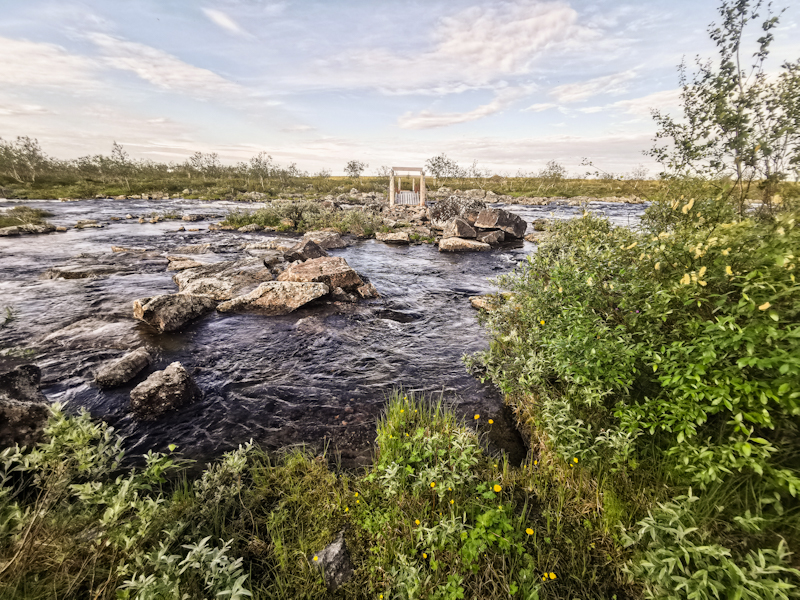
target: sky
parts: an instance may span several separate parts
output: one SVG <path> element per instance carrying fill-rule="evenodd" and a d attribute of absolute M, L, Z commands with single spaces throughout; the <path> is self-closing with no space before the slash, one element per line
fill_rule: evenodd
<path fill-rule="evenodd" d="M 655 175 L 659 166 L 642 153 L 651 147 L 655 128 L 650 109 L 680 114 L 677 64 L 715 56 L 706 28 L 718 18 L 716 2 L 705 0 L 660 0 L 644 1 L 435 0 L 390 2 L 382 0 L 24 0 L 0 0 L 0 137 L 7 140 L 24 135 L 37 138 L 46 153 L 63 159 L 109 152 L 115 140 L 134 158 L 181 162 L 195 152 L 217 152 L 222 161 L 233 164 L 265 151 L 283 166 L 294 162 L 301 170 L 341 175 L 348 160 L 365 161 L 369 175 L 383 166 L 423 166 L 427 159 L 442 153 L 466 167 L 476 161 L 479 168 L 503 175 L 536 172 L 553 159 L 574 174 L 585 172 L 584 159 L 607 172 L 623 174 L 643 166 Z M 771 70 L 776 73 L 782 61 L 800 59 L 800 3 L 786 2 L 772 51 Z"/>

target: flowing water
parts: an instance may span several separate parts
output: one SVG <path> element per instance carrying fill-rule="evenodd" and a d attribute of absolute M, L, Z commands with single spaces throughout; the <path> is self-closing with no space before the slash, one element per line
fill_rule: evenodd
<path fill-rule="evenodd" d="M 507 452 L 516 463 L 524 458 L 525 449 L 497 390 L 467 374 L 461 356 L 484 349 L 489 342 L 467 297 L 497 290 L 490 279 L 511 269 L 537 246 L 523 241 L 488 253 L 440 253 L 432 245 L 390 246 L 371 240 L 354 240 L 346 249 L 330 250 L 372 281 L 382 298 L 351 305 L 322 302 L 283 316 L 209 314 L 176 334 L 160 334 L 132 318 L 133 299 L 178 291 L 163 263 L 143 263 L 117 273 L 90 279 L 42 279 L 45 270 L 78 261 L 102 263 L 112 257 L 111 245 L 150 248 L 167 254 L 179 245 L 211 243 L 213 252 L 195 257 L 205 262 L 242 257 L 241 243 L 290 236 L 267 233 L 209 232 L 206 221 L 144 223 L 109 218 L 165 212 L 219 217 L 242 204 L 198 201 L 90 200 L 77 202 L 25 201 L 26 205 L 51 211 L 53 225 L 73 226 L 78 219 L 98 219 L 106 227 L 43 235 L 0 238 L 0 310 L 13 306 L 17 318 L 0 331 L 0 352 L 6 359 L 28 360 L 43 368 L 43 393 L 74 411 L 83 407 L 127 437 L 128 453 L 139 454 L 177 443 L 184 455 L 204 461 L 251 439 L 269 450 L 306 442 L 318 448 L 327 443 L 346 465 L 364 464 L 370 456 L 376 421 L 393 387 L 442 397 L 470 420 L 477 413 L 492 448 Z M 129 412 L 129 391 L 150 373 L 178 360 L 192 373 L 203 394 L 202 400 L 150 422 L 138 422 Z M 143 344 L 153 350 L 154 363 L 126 387 L 101 391 L 92 382 L 99 365 Z M 546 207 L 506 205 L 529 222 L 539 217 L 563 219 L 580 215 L 581 208 L 552 204 Z M 636 225 L 644 206 L 594 202 L 588 209 L 604 213 L 618 225 Z M 200 231 L 175 232 L 180 225 Z M 0 201 L 0 208 L 12 207 L 13 201 Z"/>

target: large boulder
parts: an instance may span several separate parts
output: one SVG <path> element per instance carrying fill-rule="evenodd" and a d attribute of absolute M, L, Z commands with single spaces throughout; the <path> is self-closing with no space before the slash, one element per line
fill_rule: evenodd
<path fill-rule="evenodd" d="M 131 380 L 150 364 L 151 356 L 145 349 L 141 348 L 131 352 L 116 360 L 106 364 L 100 368 L 95 377 L 95 381 L 100 388 L 111 388 L 121 386 L 125 384 Z"/>
<path fill-rule="evenodd" d="M 482 229 L 498 229 L 516 238 L 523 238 L 528 224 L 519 216 L 504 210 L 496 209 L 485 209 L 480 212 L 475 222 L 475 227 Z"/>
<path fill-rule="evenodd" d="M 293 262 L 297 260 L 304 261 L 317 258 L 321 258 L 329 256 L 327 252 L 311 239 L 303 239 L 300 243 L 286 251 L 284 254 L 284 259 L 289 262 Z"/>
<path fill-rule="evenodd" d="M 492 248 L 489 244 L 477 241 L 477 240 L 454 237 L 442 238 L 439 243 L 439 252 L 478 251 L 487 251 Z"/>
<path fill-rule="evenodd" d="M 443 237 L 476 238 L 476 231 L 466 220 L 460 217 L 454 217 L 445 227 L 443 233 Z"/>
<path fill-rule="evenodd" d="M 35 443 L 40 439 L 49 414 L 47 400 L 40 390 L 41 370 L 36 365 L 22 365 L 0 374 L 0 449 L 17 444 L 29 446 Z"/>
<path fill-rule="evenodd" d="M 278 276 L 278 281 L 299 282 L 313 282 L 324 283 L 331 289 L 339 287 L 347 291 L 358 288 L 366 283 L 359 276 L 357 272 L 349 266 L 343 257 L 325 257 L 310 260 L 290 267 Z"/>
<path fill-rule="evenodd" d="M 338 232 L 330 231 L 312 231 L 303 235 L 304 239 L 313 241 L 322 248 L 326 250 L 332 249 L 345 248 L 347 245 Z"/>
<path fill-rule="evenodd" d="M 334 592 L 352 577 L 354 571 L 344 539 L 344 530 L 342 530 L 334 541 L 324 549 L 313 556 L 311 561 L 322 573 L 324 577 L 325 583 L 330 593 Z"/>
<path fill-rule="evenodd" d="M 312 301 L 329 293 L 330 288 L 323 283 L 274 281 L 260 284 L 256 289 L 247 294 L 222 303 L 217 306 L 217 310 L 221 312 L 231 312 L 254 311 L 275 315 L 287 314 Z"/>
<path fill-rule="evenodd" d="M 190 404 L 200 397 L 200 391 L 189 374 L 180 362 L 173 362 L 166 369 L 152 373 L 148 378 L 133 389 L 130 394 L 130 406 L 132 411 L 140 420 L 152 420 L 171 410 Z"/>
<path fill-rule="evenodd" d="M 182 270 L 173 276 L 173 281 L 178 285 L 181 292 L 197 294 L 207 294 L 218 300 L 226 300 L 250 291 L 262 282 L 270 281 L 274 278 L 271 270 L 265 265 L 265 261 L 261 258 L 249 258 L 233 261 L 223 261 L 190 268 Z"/>
<path fill-rule="evenodd" d="M 179 293 L 175 294 L 162 295 L 135 300 L 133 304 L 133 314 L 135 318 L 143 321 L 156 328 L 161 332 L 171 332 L 179 330 L 193 320 L 213 310 L 217 304 L 217 300 L 209 296 L 205 295 Z"/>
<path fill-rule="evenodd" d="M 430 210 L 431 227 L 440 230 L 444 229 L 450 220 L 456 217 L 461 217 L 471 223 L 475 221 L 475 216 L 482 210 L 486 208 L 486 203 L 479 199 L 453 195 L 445 199 L 437 201 L 436 205 Z"/>

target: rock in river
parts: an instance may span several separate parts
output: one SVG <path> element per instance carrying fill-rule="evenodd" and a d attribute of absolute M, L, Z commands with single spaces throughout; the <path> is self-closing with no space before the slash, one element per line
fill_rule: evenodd
<path fill-rule="evenodd" d="M 472 238 L 476 238 L 476 231 L 466 220 L 460 217 L 455 217 L 446 224 L 443 233 L 443 237 L 447 238 L 449 237 Z"/>
<path fill-rule="evenodd" d="M 385 233 L 377 232 L 375 235 L 376 240 L 381 242 L 393 244 L 410 244 L 410 235 L 406 232 L 399 232 Z"/>
<path fill-rule="evenodd" d="M 276 281 L 263 283 L 250 293 L 219 304 L 217 309 L 221 312 L 257 311 L 272 315 L 287 314 L 312 301 L 329 293 L 329 288 L 325 283 Z"/>
<path fill-rule="evenodd" d="M 499 229 L 516 238 L 523 238 L 527 225 L 525 221 L 519 216 L 501 209 L 486 208 L 480 212 L 475 222 L 475 227 L 483 229 Z"/>
<path fill-rule="evenodd" d="M 347 291 L 353 290 L 365 284 L 357 272 L 349 266 L 343 257 L 326 257 L 309 260 L 300 264 L 294 265 L 279 275 L 278 281 L 301 282 L 313 282 L 324 283 L 331 289 L 339 287 Z"/>
<path fill-rule="evenodd" d="M 142 420 L 149 420 L 154 419 L 170 410 L 179 408 L 195 401 L 200 395 L 200 391 L 189 374 L 180 362 L 173 362 L 166 369 L 152 373 L 146 380 L 135 387 L 130 394 L 130 406 L 135 415 Z"/>
<path fill-rule="evenodd" d="M 476 251 L 487 251 L 492 248 L 489 244 L 470 239 L 465 239 L 457 237 L 448 237 L 440 240 L 439 245 L 439 252 Z"/>
<path fill-rule="evenodd" d="M 191 321 L 213 310 L 217 304 L 217 300 L 209 296 L 193 294 L 179 293 L 175 294 L 162 295 L 136 300 L 133 304 L 133 317 L 147 323 L 163 332 L 172 332 L 178 330 Z"/>
<path fill-rule="evenodd" d="M 343 248 L 347 247 L 347 243 L 343 240 L 338 232 L 332 231 L 321 231 L 315 231 L 304 233 L 304 239 L 309 239 L 314 241 L 318 245 L 325 250 Z"/>
<path fill-rule="evenodd" d="M 36 365 L 22 365 L 4 373 L 0 374 L 0 448 L 18 444 L 28 446 L 36 442 L 40 438 L 49 413 L 46 398 L 39 389 L 41 377 L 41 370 Z"/>
<path fill-rule="evenodd" d="M 254 258 L 248 258 L 239 260 L 218 262 L 182 270 L 173 277 L 173 281 L 178 285 L 181 292 L 197 294 L 205 294 L 213 296 L 216 300 L 226 300 L 249 291 L 259 284 L 273 279 L 272 271 L 265 265 L 264 259 Z"/>
<path fill-rule="evenodd" d="M 117 360 L 104 365 L 98 372 L 95 377 L 95 382 L 102 388 L 108 388 L 117 387 L 123 385 L 132 379 L 150 364 L 150 355 L 145 349 L 141 348 L 129 353 Z"/>

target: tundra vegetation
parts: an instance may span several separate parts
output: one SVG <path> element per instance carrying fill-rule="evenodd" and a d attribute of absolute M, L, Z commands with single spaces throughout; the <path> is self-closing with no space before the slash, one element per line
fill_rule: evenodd
<path fill-rule="evenodd" d="M 230 452 L 192 479 L 175 448 L 147 455 L 138 469 L 122 468 L 121 442 L 110 428 L 83 415 L 69 416 L 55 405 L 43 442 L 35 448 L 8 448 L 0 456 L 0 596 L 12 598 L 320 598 L 545 598 L 800 599 L 800 575 L 796 554 L 800 538 L 798 416 L 800 412 L 800 293 L 797 278 L 800 232 L 796 180 L 800 166 L 797 63 L 786 63 L 777 77 L 766 77 L 766 63 L 777 17 L 760 4 L 739 0 L 720 6 L 721 22 L 709 30 L 719 49 L 719 62 L 699 61 L 692 77 L 682 68 L 683 120 L 654 113 L 658 130 L 652 154 L 665 167 L 657 182 L 641 182 L 651 202 L 637 231 L 589 214 L 553 226 L 534 254 L 498 281 L 504 291 L 480 318 L 492 338 L 488 349 L 464 359 L 476 375 L 501 387 L 531 448 L 522 466 L 486 452 L 482 438 L 493 425 L 490 414 L 459 421 L 447 406 L 394 389 L 377 427 L 374 461 L 364 472 L 333 472 L 326 456 L 302 449 L 271 456 L 248 444 Z M 544 186 L 558 194 L 587 185 L 621 186 L 619 177 L 570 181 L 555 162 L 529 181 L 464 171 L 442 154 L 425 165 L 433 177 L 449 185 Z M 192 189 L 237 191 L 233 181 L 279 193 L 309 185 L 319 194 L 341 189 L 341 180 L 288 171 L 257 176 L 250 162 L 244 171 L 225 166 Z M 328 592 L 316 557 L 342 530 L 355 571 L 337 592 Z M 137 169 L 103 172 L 120 193 L 195 178 L 200 171 L 173 165 L 170 175 L 148 181 Z M 10 168 L 5 152 L 1 171 L 24 193 L 47 181 L 47 169 Z M 312 226 L 324 225 L 325 211 L 299 206 L 299 214 L 261 212 L 265 226 L 287 217 Z M 3 145 L 25 156 L 39 146 L 27 139 Z M 763 32 L 751 54 L 742 47 L 753 24 Z M 385 190 L 385 180 L 361 178 L 357 184 Z M 76 173 L 77 165 L 57 163 L 62 173 Z M 116 147 L 117 164 L 134 164 Z M 86 178 L 71 180 L 75 190 L 87 185 Z"/>

